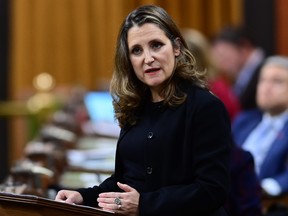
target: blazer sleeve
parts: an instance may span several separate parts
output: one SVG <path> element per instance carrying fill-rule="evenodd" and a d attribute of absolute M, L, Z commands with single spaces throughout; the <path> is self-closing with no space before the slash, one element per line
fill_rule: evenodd
<path fill-rule="evenodd" d="M 103 192 L 114 191 L 120 191 L 119 187 L 117 187 L 117 181 L 114 174 L 113 174 L 104 181 L 98 186 L 91 187 L 85 188 L 81 188 L 77 190 L 81 195 L 83 198 L 83 205 L 94 207 L 97 207 L 98 205 L 97 199 L 99 194 Z"/>

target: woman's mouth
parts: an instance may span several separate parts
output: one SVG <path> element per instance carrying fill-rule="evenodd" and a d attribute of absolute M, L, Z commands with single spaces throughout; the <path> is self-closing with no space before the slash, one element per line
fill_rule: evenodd
<path fill-rule="evenodd" d="M 160 70 L 160 68 L 150 68 L 146 70 L 145 69 L 145 73 L 151 73 L 156 72 Z"/>

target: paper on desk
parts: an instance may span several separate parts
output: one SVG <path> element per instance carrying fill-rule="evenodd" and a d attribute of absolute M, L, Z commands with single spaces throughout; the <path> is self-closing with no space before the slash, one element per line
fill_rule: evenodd
<path fill-rule="evenodd" d="M 113 158 L 115 153 L 115 148 L 110 147 L 108 148 L 104 148 L 92 150 L 69 150 L 67 151 L 67 155 L 68 161 L 79 162 L 87 160 L 103 159 L 108 158 Z"/>

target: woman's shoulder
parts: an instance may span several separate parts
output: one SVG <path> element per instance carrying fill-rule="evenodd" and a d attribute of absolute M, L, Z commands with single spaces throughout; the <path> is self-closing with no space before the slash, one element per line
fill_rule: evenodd
<path fill-rule="evenodd" d="M 223 105 L 223 102 L 211 91 L 207 88 L 202 88 L 194 85 L 190 85 L 188 89 L 187 87 L 187 96 L 188 100 L 195 102 L 193 103 L 197 102 L 202 104 L 211 103 L 218 103 Z"/>
<path fill-rule="evenodd" d="M 187 100 L 186 102 L 187 108 L 190 112 L 197 113 L 197 115 L 202 116 L 209 117 L 214 116 L 225 116 L 225 118 L 229 119 L 229 116 L 224 104 L 221 100 L 208 89 L 203 88 L 195 86 L 192 86 L 188 89 L 187 94 Z"/>

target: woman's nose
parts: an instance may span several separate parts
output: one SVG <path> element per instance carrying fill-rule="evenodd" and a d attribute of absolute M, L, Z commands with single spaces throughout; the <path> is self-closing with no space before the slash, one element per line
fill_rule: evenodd
<path fill-rule="evenodd" d="M 145 52 L 145 59 L 144 60 L 145 64 L 149 64 L 153 63 L 155 59 L 153 57 L 149 51 Z"/>

